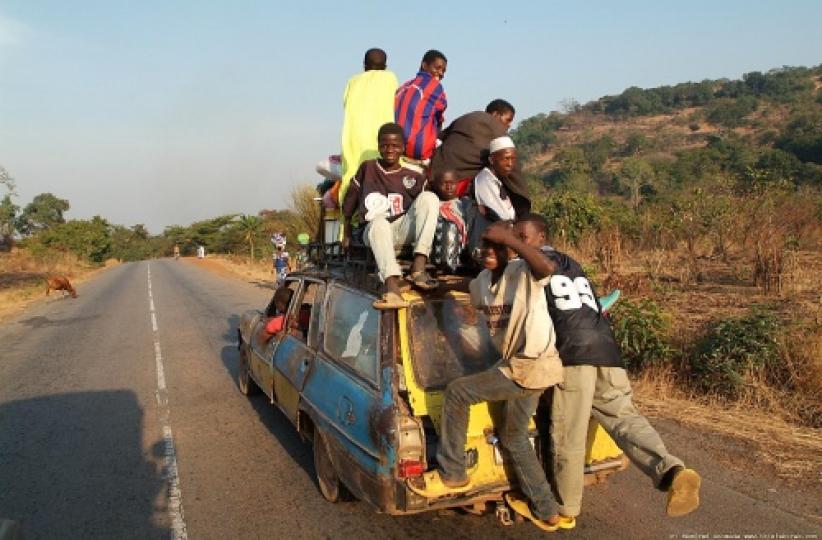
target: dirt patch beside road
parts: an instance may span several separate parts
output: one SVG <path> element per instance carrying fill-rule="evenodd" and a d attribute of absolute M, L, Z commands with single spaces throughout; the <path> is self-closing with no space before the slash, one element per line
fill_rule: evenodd
<path fill-rule="evenodd" d="M 184 261 L 216 273 L 223 276 L 241 280 L 266 288 L 274 289 L 274 277 L 269 263 L 265 262 L 249 262 L 246 260 L 236 260 L 232 258 L 224 257 L 208 257 L 204 259 L 200 259 L 192 257 L 185 257 Z"/>
<path fill-rule="evenodd" d="M 74 287 L 88 280 L 101 270 L 119 264 L 116 260 L 108 260 L 103 267 L 92 268 L 82 265 L 74 258 L 46 263 L 34 259 L 21 250 L 12 252 L 0 254 L 0 320 L 7 320 L 23 311 L 30 305 L 45 298 L 45 284 L 44 277 L 48 275 L 61 275 L 69 278 Z M 61 299 L 63 291 L 53 291 L 49 298 L 56 300 Z"/>

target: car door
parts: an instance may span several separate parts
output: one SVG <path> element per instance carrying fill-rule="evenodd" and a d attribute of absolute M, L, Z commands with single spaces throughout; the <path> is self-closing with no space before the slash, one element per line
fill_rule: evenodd
<path fill-rule="evenodd" d="M 346 485 L 362 497 L 371 498 L 376 491 L 376 476 L 387 471 L 387 460 L 383 459 L 379 430 L 382 411 L 392 410 L 390 402 L 386 407 L 382 402 L 380 391 L 380 312 L 373 308 L 374 297 L 336 283 L 329 286 L 325 310 L 325 321 L 316 363 L 302 393 L 317 422 L 327 435 L 327 441 L 336 460 L 335 467 Z"/>
<path fill-rule="evenodd" d="M 273 296 L 264 313 L 258 319 L 253 327 L 250 345 L 253 357 L 250 366 L 252 376 L 260 388 L 272 399 L 273 381 L 273 356 L 277 346 L 284 336 L 284 332 L 272 336 L 264 330 L 266 325 L 271 318 L 277 314 Z M 286 314 L 291 312 L 301 283 L 299 279 L 290 279 L 283 285 L 291 291 L 291 299 L 286 310 Z"/>
<path fill-rule="evenodd" d="M 325 299 L 326 283 L 321 280 L 305 278 L 299 291 L 294 295 L 287 322 L 288 328 L 277 344 L 273 356 L 273 384 L 275 399 L 282 410 L 292 421 L 296 422 L 299 396 L 315 358 L 323 315 L 322 305 Z"/>

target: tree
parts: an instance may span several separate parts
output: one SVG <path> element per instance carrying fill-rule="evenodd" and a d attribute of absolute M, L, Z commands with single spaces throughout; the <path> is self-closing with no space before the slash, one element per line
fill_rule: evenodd
<path fill-rule="evenodd" d="M 48 249 L 67 250 L 89 261 L 99 263 L 105 261 L 110 255 L 112 241 L 111 237 L 112 227 L 106 220 L 99 216 L 95 216 L 90 220 L 71 220 L 66 223 L 59 223 L 41 231 L 32 237 L 28 244 L 35 252 Z"/>
<path fill-rule="evenodd" d="M 144 224 L 136 224 L 131 227 L 131 232 L 134 236 L 136 238 L 140 240 L 148 240 L 150 236 L 149 232 L 146 228 Z"/>
<path fill-rule="evenodd" d="M 655 182 L 655 173 L 653 168 L 648 162 L 640 158 L 632 157 L 626 159 L 622 167 L 619 177 L 620 182 L 629 193 L 631 206 L 635 212 L 642 200 L 643 193 L 652 188 Z"/>
<path fill-rule="evenodd" d="M 250 256 L 253 260 L 255 256 L 254 249 L 254 238 L 263 230 L 263 219 L 254 215 L 241 215 L 237 222 L 237 227 L 241 232 L 245 241 L 248 242 L 250 250 Z"/>
<path fill-rule="evenodd" d="M 803 110 L 796 113 L 792 116 L 782 135 L 776 143 L 776 147 L 795 154 L 801 161 L 822 164 L 822 110 L 817 109 Z"/>
<path fill-rule="evenodd" d="M 0 248 L 9 249 L 12 245 L 15 226 L 15 220 L 19 207 L 12 202 L 10 193 L 7 193 L 0 203 Z"/>
<path fill-rule="evenodd" d="M 47 229 L 52 226 L 65 223 L 63 215 L 70 207 L 68 200 L 58 198 L 50 193 L 40 193 L 22 211 L 16 222 L 17 230 L 24 235 L 30 235 Z"/>
<path fill-rule="evenodd" d="M 628 157 L 638 155 L 651 146 L 651 144 L 647 137 L 640 132 L 634 131 L 629 134 L 621 150 L 622 155 Z"/>
<path fill-rule="evenodd" d="M 541 113 L 520 122 L 517 128 L 509 132 L 517 147 L 518 154 L 522 160 L 531 156 L 546 151 L 550 145 L 554 143 L 556 139 L 555 132 L 565 124 L 565 116 L 559 113 L 553 112 L 549 115 Z"/>
<path fill-rule="evenodd" d="M 318 197 L 316 189 L 312 185 L 304 184 L 294 188 L 291 193 L 291 198 L 290 209 L 297 217 L 296 224 L 297 230 L 291 232 L 294 236 L 304 232 L 314 236 L 319 230 L 320 223 L 322 218 L 320 204 L 314 199 Z"/>
<path fill-rule="evenodd" d="M 707 121 L 713 124 L 723 126 L 729 128 L 734 128 L 738 127 L 744 123 L 745 117 L 756 110 L 758 105 L 757 99 L 751 96 L 741 96 L 735 99 L 729 98 L 719 98 L 707 107 L 706 116 Z"/>
<path fill-rule="evenodd" d="M 110 256 L 116 258 L 121 261 L 135 261 L 147 259 L 154 254 L 162 254 L 166 253 L 166 249 L 161 248 L 155 252 L 155 245 L 152 244 L 150 235 L 142 224 L 138 224 L 129 228 L 119 225 L 115 225 L 111 227 L 111 243 Z"/>
<path fill-rule="evenodd" d="M 4 185 L 11 194 L 15 194 L 16 184 L 14 179 L 3 166 L 0 165 L 0 185 Z"/>

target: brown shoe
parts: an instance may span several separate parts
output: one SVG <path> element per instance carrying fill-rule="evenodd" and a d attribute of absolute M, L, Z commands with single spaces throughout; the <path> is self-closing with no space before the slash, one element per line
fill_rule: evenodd
<path fill-rule="evenodd" d="M 699 505 L 699 492 L 701 484 L 701 479 L 698 473 L 691 469 L 684 468 L 676 472 L 669 488 L 666 509 L 667 514 L 672 517 L 677 517 L 685 515 L 695 510 Z"/>

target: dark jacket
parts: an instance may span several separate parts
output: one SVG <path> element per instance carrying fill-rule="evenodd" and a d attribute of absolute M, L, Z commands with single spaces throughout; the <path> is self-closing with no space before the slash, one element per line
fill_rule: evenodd
<path fill-rule="evenodd" d="M 431 170 L 434 175 L 452 169 L 456 174 L 458 179 L 473 178 L 488 164 L 489 146 L 492 139 L 508 135 L 505 126 L 490 114 L 483 111 L 475 111 L 459 117 L 440 133 L 441 144 L 434 152 L 431 162 Z M 518 161 L 514 171 L 504 184 L 509 193 L 518 216 L 529 212 L 531 204 L 527 185 L 524 181 Z"/>

